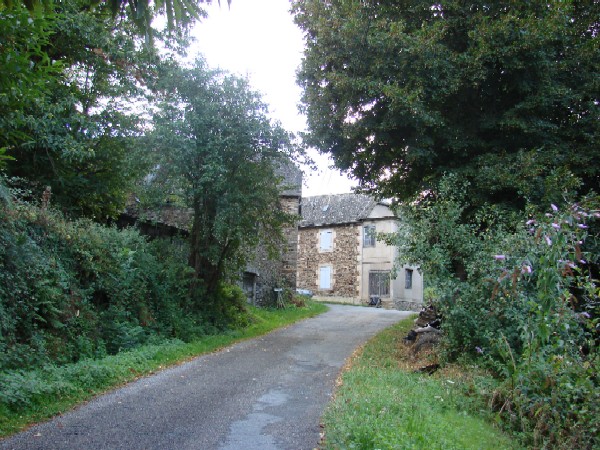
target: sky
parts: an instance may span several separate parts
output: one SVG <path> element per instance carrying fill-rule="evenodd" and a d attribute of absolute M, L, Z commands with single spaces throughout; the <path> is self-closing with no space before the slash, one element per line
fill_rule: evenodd
<path fill-rule="evenodd" d="M 232 0 L 229 8 L 226 0 L 221 0 L 221 5 L 216 1 L 204 7 L 210 16 L 195 26 L 192 35 L 195 39 L 189 52 L 191 58 L 202 54 L 210 66 L 226 70 L 248 78 L 253 89 L 261 93 L 265 102 L 269 105 L 271 118 L 280 121 L 286 130 L 296 133 L 305 130 L 307 120 L 297 111 L 302 89 L 296 85 L 296 71 L 301 62 L 304 45 L 302 32 L 293 22 L 293 16 L 289 13 L 290 3 L 286 0 Z M 332 162 L 312 149 L 309 154 L 316 162 L 319 169 L 316 173 L 304 168 L 303 196 L 309 196 L 350 192 L 355 183 L 337 171 L 330 168 Z"/>

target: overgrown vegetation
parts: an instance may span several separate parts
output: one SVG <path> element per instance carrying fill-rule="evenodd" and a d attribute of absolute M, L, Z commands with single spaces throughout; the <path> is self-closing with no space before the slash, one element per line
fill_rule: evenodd
<path fill-rule="evenodd" d="M 326 306 L 311 302 L 307 302 L 298 307 L 290 305 L 284 309 L 261 309 L 250 307 L 246 316 L 247 326 L 226 332 L 199 338 L 186 343 L 178 339 L 169 339 L 97 359 L 85 358 L 76 363 L 59 366 L 52 364 L 46 364 L 39 368 L 26 370 L 0 370 L 0 436 L 5 436 L 21 429 L 29 424 L 43 420 L 69 409 L 74 405 L 114 387 L 188 359 L 226 346 L 236 341 L 262 335 L 274 329 L 326 311 Z"/>
<path fill-rule="evenodd" d="M 235 282 L 259 243 L 268 236 L 273 251 L 283 223 L 293 219 L 279 208 L 280 181 L 273 174 L 273 160 L 290 156 L 290 136 L 267 117 L 266 107 L 244 79 L 209 69 L 200 59 L 194 68 L 184 68 L 178 58 L 184 54 L 187 27 L 202 16 L 201 2 L 179 2 L 139 3 L 74 1 L 70 2 L 0 2 L 0 308 L 0 370 L 28 370 L 51 364 L 61 365 L 109 355 L 169 339 L 188 341 L 218 332 L 245 327 L 250 323 L 245 295 Z M 121 230 L 109 225 L 125 208 L 126 199 L 138 193 L 144 204 L 157 210 L 175 198 L 179 207 L 194 209 L 190 239 L 177 238 L 148 240 L 134 229 Z M 149 29 L 152 17 L 166 12 L 168 27 L 162 31 Z"/>
<path fill-rule="evenodd" d="M 490 415 L 480 412 L 486 405 L 464 394 L 468 386 L 472 386 L 471 378 L 458 371 L 447 368 L 432 376 L 413 372 L 428 360 L 415 360 L 401 340 L 412 327 L 412 319 L 407 319 L 372 338 L 352 359 L 348 368 L 340 377 L 334 400 L 324 414 L 325 434 L 323 448 L 328 449 L 354 448 L 361 449 L 412 449 L 435 448 L 486 449 L 511 449 L 520 447 L 490 423 Z"/>
<path fill-rule="evenodd" d="M 489 211 L 479 222 L 464 223 L 462 219 L 467 205 L 457 180 L 448 177 L 442 181 L 436 200 L 425 200 L 401 211 L 409 226 L 395 241 L 402 244 L 404 258 L 418 260 L 429 277 L 429 284 L 435 292 L 435 304 L 443 313 L 444 349 L 446 361 L 473 359 L 493 372 L 501 384 L 487 394 L 489 405 L 504 419 L 507 426 L 522 433 L 525 443 L 535 447 L 572 448 L 592 448 L 597 445 L 600 413 L 598 331 L 599 323 L 598 252 L 597 221 L 600 216 L 597 197 L 586 198 L 579 203 L 551 204 L 545 214 L 521 218 L 521 225 L 514 226 L 515 215 L 509 217 Z"/>
<path fill-rule="evenodd" d="M 306 33 L 307 52 L 298 78 L 303 86 L 309 126 L 308 142 L 331 154 L 338 167 L 352 171 L 367 192 L 395 200 L 405 227 L 389 240 L 402 247 L 401 261 L 421 266 L 437 307 L 443 312 L 444 350 L 446 361 L 475 360 L 491 369 L 501 384 L 487 394 L 490 406 L 511 429 L 520 431 L 526 444 L 538 448 L 598 448 L 599 360 L 597 345 L 600 338 L 598 222 L 600 103 L 598 96 L 600 4 L 596 2 L 476 2 L 411 0 L 385 4 L 368 1 L 323 2 L 311 0 L 295 2 L 296 21 Z"/>

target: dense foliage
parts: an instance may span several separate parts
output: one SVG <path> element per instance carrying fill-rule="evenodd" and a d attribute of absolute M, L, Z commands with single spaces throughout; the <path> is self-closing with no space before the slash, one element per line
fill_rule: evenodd
<path fill-rule="evenodd" d="M 444 172 L 455 172 L 468 181 L 471 207 L 489 202 L 520 209 L 527 202 L 543 205 L 560 200 L 562 186 L 586 192 L 599 186 L 598 174 L 600 118 L 598 91 L 600 70 L 599 33 L 600 2 L 429 1 L 423 0 L 384 2 L 374 0 L 330 1 L 309 0 L 295 2 L 296 21 L 305 33 L 307 49 L 299 75 L 309 127 L 307 142 L 330 154 L 339 168 L 350 171 L 365 187 L 383 196 L 406 199 L 435 185 Z"/>
<path fill-rule="evenodd" d="M 45 203 L 38 207 L 16 201 L 4 189 L 0 209 L 0 343 L 1 352 L 0 369 L 27 367 L 51 362 L 63 363 L 110 354 L 142 344 L 156 336 L 188 340 L 207 331 L 201 317 L 191 315 L 186 286 L 187 267 L 185 263 L 186 247 L 184 243 L 176 245 L 158 240 L 150 243 L 134 229 L 121 230 L 96 224 L 88 220 L 68 221 L 46 207 L 49 195 L 44 198 Z"/>
<path fill-rule="evenodd" d="M 128 158 L 134 143 L 134 137 L 140 134 L 140 121 L 133 105 L 142 98 L 143 86 L 157 63 L 155 51 L 142 45 L 131 26 L 125 23 L 117 25 L 107 18 L 82 11 L 80 1 L 57 4 L 52 15 L 37 14 L 32 17 L 23 8 L 0 10 L 0 24 L 4 32 L 1 38 L 7 45 L 0 45 L 0 56 L 7 64 L 2 66 L 3 76 L 0 85 L 0 131 L 0 144 L 14 160 L 6 166 L 8 175 L 22 177 L 39 196 L 46 186 L 52 187 L 55 205 L 71 215 L 93 217 L 102 220 L 119 212 L 138 173 L 134 164 Z"/>
<path fill-rule="evenodd" d="M 259 240 L 267 235 L 274 250 L 282 224 L 290 218 L 278 209 L 279 182 L 273 175 L 273 161 L 290 147 L 288 134 L 267 119 L 266 107 L 243 79 L 211 71 L 202 63 L 188 70 L 177 62 L 186 44 L 186 27 L 201 16 L 200 1 L 93 2 L 77 0 L 68 2 L 0 2 L 0 370 L 16 370 L 48 364 L 62 364 L 112 354 L 150 342 L 173 338 L 188 340 L 209 332 L 248 325 L 246 297 L 233 282 Z M 108 226 L 125 208 L 126 200 L 136 193 L 157 210 L 174 198 L 181 209 L 192 208 L 194 217 L 190 243 L 181 237 L 149 241 L 136 230 Z M 170 31 L 149 30 L 152 18 L 165 12 Z M 174 23 L 184 27 L 174 31 Z"/>
<path fill-rule="evenodd" d="M 367 191 L 404 202 L 399 211 L 405 226 L 389 240 L 401 247 L 402 261 L 422 266 L 430 296 L 442 311 L 446 358 L 478 360 L 496 374 L 503 387 L 490 392 L 489 404 L 534 447 L 594 448 L 598 443 L 599 303 L 598 217 L 600 102 L 598 95 L 600 2 L 532 2 L 330 1 L 295 1 L 296 21 L 305 32 L 307 48 L 298 79 L 304 88 L 304 106 L 308 116 L 307 142 L 332 155 L 337 166 L 354 174 Z"/>
<path fill-rule="evenodd" d="M 161 75 L 160 87 L 163 98 L 154 117 L 154 131 L 148 135 L 148 144 L 156 153 L 151 185 L 157 185 L 172 198 L 179 196 L 182 202 L 193 210 L 193 221 L 190 236 L 190 265 L 193 270 L 193 294 L 206 304 L 214 297 L 222 283 L 241 273 L 259 242 L 275 249 L 280 242 L 282 226 L 293 218 L 283 212 L 279 204 L 280 181 L 274 173 L 275 165 L 291 152 L 290 136 L 278 125 L 267 119 L 267 108 L 258 94 L 250 90 L 247 81 L 238 77 L 209 70 L 202 60 L 198 60 L 193 68 L 187 69 L 176 68 Z"/>
<path fill-rule="evenodd" d="M 600 256 L 597 225 L 600 214 L 598 197 L 587 198 L 578 203 L 550 204 L 546 213 L 527 218 L 494 214 L 490 211 L 479 217 L 480 222 L 464 223 L 463 216 L 468 203 L 464 183 L 449 175 L 441 181 L 436 200 L 428 199 L 400 209 L 406 224 L 404 231 L 392 239 L 400 246 L 403 260 L 419 263 L 428 280 L 429 289 L 443 315 L 446 357 L 450 359 L 474 360 L 492 370 L 503 383 L 501 388 L 488 392 L 490 405 L 516 430 L 524 432 L 524 440 L 538 447 L 591 448 L 598 444 L 600 392 L 598 343 L 600 339 L 600 289 L 597 284 Z"/>

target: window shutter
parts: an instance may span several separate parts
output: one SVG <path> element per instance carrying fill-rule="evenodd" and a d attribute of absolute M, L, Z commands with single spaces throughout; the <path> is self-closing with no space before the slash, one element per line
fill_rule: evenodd
<path fill-rule="evenodd" d="M 331 266 L 322 266 L 321 268 L 320 266 L 319 281 L 319 288 L 322 289 L 331 289 Z"/>
<path fill-rule="evenodd" d="M 332 242 L 333 234 L 331 230 L 327 230 L 325 231 L 321 231 L 320 236 L 320 249 L 323 250 L 331 250 L 332 248 Z"/>

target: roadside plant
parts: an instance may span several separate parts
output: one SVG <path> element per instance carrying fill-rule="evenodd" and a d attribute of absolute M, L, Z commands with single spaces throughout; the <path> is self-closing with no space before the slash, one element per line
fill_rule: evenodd
<path fill-rule="evenodd" d="M 500 387 L 490 394 L 489 404 L 513 428 L 529 436 L 533 445 L 563 448 L 587 448 L 593 445 L 600 416 L 598 386 L 599 297 L 598 276 L 599 259 L 598 244 L 599 197 L 591 194 L 580 201 L 548 204 L 547 210 L 539 214 L 533 207 L 530 215 L 500 210 L 490 206 L 472 214 L 468 206 L 465 182 L 452 175 L 445 178 L 435 192 L 428 193 L 417 202 L 399 208 L 405 225 L 392 240 L 400 246 L 402 262 L 418 264 L 427 276 L 428 289 L 436 294 L 434 301 L 443 315 L 443 354 L 447 360 L 470 358 L 487 366 L 500 379 Z"/>

